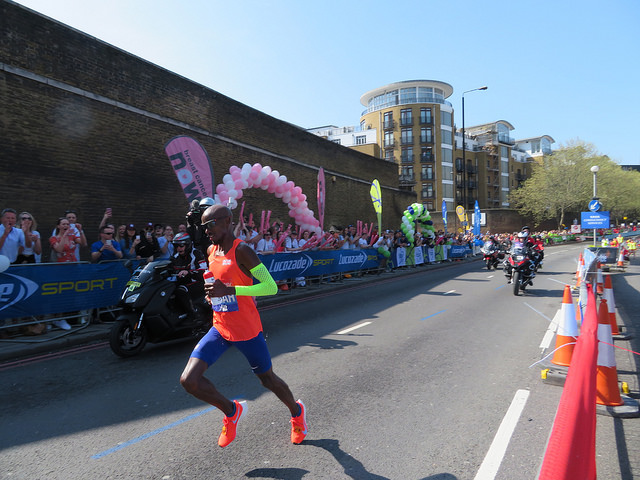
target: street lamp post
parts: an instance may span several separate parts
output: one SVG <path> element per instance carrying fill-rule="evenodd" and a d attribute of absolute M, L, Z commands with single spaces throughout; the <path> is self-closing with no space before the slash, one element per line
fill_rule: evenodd
<path fill-rule="evenodd" d="M 597 200 L 597 173 L 599 170 L 599 166 L 591 166 L 590 170 L 593 174 L 593 200 Z M 594 228 L 594 248 L 596 247 L 596 243 L 597 229 Z"/>
<path fill-rule="evenodd" d="M 462 142 L 463 146 L 462 169 L 462 180 L 463 178 L 462 187 L 462 191 L 464 214 L 463 218 L 466 220 L 467 201 L 466 167 L 466 151 L 465 128 L 465 106 L 464 95 L 470 92 L 482 90 L 487 90 L 488 86 L 483 86 L 481 87 L 465 91 L 462 94 Z M 469 226 L 466 224 L 465 228 Z"/>

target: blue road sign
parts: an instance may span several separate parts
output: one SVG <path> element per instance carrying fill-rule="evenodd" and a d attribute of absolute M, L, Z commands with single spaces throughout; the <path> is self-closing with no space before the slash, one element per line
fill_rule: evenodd
<path fill-rule="evenodd" d="M 581 212 L 581 229 L 599 229 L 603 228 L 605 229 L 610 227 L 610 219 L 609 212 Z"/>
<path fill-rule="evenodd" d="M 602 208 L 602 204 L 597 199 L 593 199 L 595 200 L 590 201 L 588 205 L 589 210 L 593 212 L 597 212 Z"/>

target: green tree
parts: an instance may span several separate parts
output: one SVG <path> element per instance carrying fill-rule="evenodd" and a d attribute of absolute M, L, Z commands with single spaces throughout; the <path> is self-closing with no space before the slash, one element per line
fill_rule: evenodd
<path fill-rule="evenodd" d="M 640 186 L 640 172 L 623 171 L 621 167 L 606 156 L 598 154 L 593 145 L 579 141 L 574 141 L 548 155 L 544 156 L 540 162 L 534 165 L 531 178 L 526 181 L 522 187 L 512 192 L 509 198 L 511 203 L 522 215 L 531 216 L 538 226 L 543 220 L 555 219 L 559 228 L 564 224 L 566 215 L 586 210 L 588 202 L 593 198 L 593 175 L 589 168 L 595 165 L 600 167 L 597 177 L 597 193 L 606 210 L 610 211 L 613 221 L 640 211 L 640 197 L 637 193 Z"/>

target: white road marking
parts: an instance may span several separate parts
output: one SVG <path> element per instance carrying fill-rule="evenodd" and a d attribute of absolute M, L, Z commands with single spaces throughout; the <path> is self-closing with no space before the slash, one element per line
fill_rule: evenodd
<path fill-rule="evenodd" d="M 486 278 L 492 278 L 496 275 L 490 275 Z"/>
<path fill-rule="evenodd" d="M 510 440 L 523 410 L 529 395 L 530 391 L 521 389 L 517 391 L 507 412 L 501 423 L 492 443 L 474 479 L 475 480 L 494 480 L 504 456 Z"/>
<path fill-rule="evenodd" d="M 339 335 L 345 334 L 355 330 L 366 326 L 372 323 L 372 322 L 367 321 L 362 323 L 346 329 L 338 332 L 336 333 Z"/>
<path fill-rule="evenodd" d="M 457 290 L 452 290 L 445 292 L 444 295 L 447 295 L 455 292 Z"/>

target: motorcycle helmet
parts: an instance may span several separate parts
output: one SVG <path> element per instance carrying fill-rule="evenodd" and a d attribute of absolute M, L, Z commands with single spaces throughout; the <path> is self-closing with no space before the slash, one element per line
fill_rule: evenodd
<path fill-rule="evenodd" d="M 200 200 L 199 205 L 200 210 L 204 212 L 207 208 L 215 204 L 215 202 L 212 198 L 208 197 L 205 197 Z"/>
<path fill-rule="evenodd" d="M 185 245 L 187 246 L 187 250 L 190 248 L 191 244 L 191 239 L 189 235 L 186 233 L 183 232 L 179 233 L 174 237 L 172 242 L 174 246 L 181 245 Z"/>
<path fill-rule="evenodd" d="M 517 234 L 518 239 L 519 238 L 522 239 L 526 239 L 528 235 L 528 232 L 522 231 Z"/>

